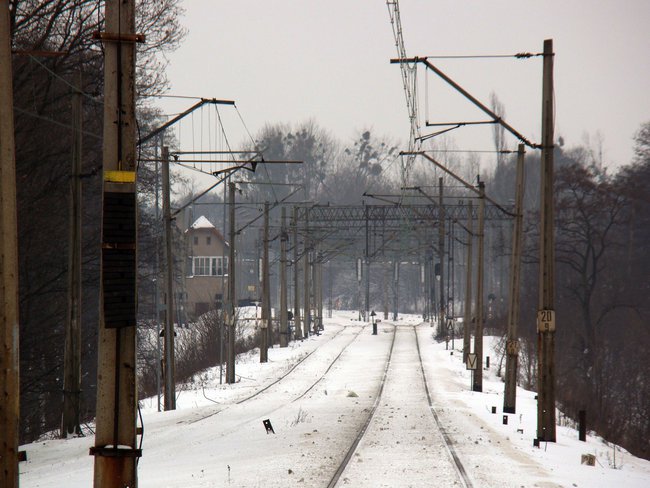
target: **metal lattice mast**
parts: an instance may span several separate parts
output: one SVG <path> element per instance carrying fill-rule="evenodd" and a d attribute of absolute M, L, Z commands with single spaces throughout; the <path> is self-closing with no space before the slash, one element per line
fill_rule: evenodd
<path fill-rule="evenodd" d="M 421 140 L 420 135 L 416 90 L 416 78 L 417 72 L 416 63 L 401 63 L 400 66 L 410 125 L 409 151 L 415 151 L 419 150 Z M 407 59 L 405 48 L 398 0 L 388 0 L 386 3 L 388 8 L 391 25 L 393 32 L 398 59 Z M 402 162 L 402 184 L 406 185 L 409 173 L 414 161 L 415 156 L 411 155 L 406 155 L 406 162 Z"/>

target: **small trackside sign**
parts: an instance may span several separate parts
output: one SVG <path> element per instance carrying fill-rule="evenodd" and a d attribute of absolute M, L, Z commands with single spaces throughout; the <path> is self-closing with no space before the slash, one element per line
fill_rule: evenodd
<path fill-rule="evenodd" d="M 478 367 L 478 361 L 477 354 L 475 353 L 470 353 L 467 355 L 466 368 L 468 370 L 476 370 Z"/>
<path fill-rule="evenodd" d="M 555 325 L 555 310 L 539 310 L 537 313 L 537 326 L 538 332 L 554 332 L 556 328 Z"/>

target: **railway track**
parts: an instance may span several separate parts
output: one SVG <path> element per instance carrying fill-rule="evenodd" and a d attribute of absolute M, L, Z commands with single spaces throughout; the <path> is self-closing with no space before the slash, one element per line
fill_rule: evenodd
<path fill-rule="evenodd" d="M 243 405 L 258 397 L 280 383 L 294 373 L 307 365 L 309 359 L 313 357 L 316 352 L 322 352 L 326 346 L 332 344 L 346 328 L 344 326 L 332 336 L 327 342 L 320 345 L 303 357 L 284 373 L 276 379 L 255 392 L 235 402 L 234 405 Z M 303 397 L 317 385 L 340 358 L 345 351 L 359 336 L 363 331 L 367 329 L 367 325 L 363 325 L 352 336 L 352 337 L 339 352 L 330 362 L 326 370 L 314 381 L 298 396 L 290 401 L 294 402 Z M 192 424 L 203 421 L 232 408 L 232 406 L 224 406 L 209 413 L 186 422 Z M 278 407 L 271 410 L 267 410 L 263 415 L 267 415 L 282 407 Z M 243 425 L 251 420 L 245 420 L 236 426 Z"/>
<path fill-rule="evenodd" d="M 423 365 L 416 327 L 396 326 L 393 340 L 375 401 L 366 419 L 327 485 L 331 488 L 342 485 L 351 486 L 399 486 L 401 478 L 408 470 L 408 478 L 416 481 L 415 485 L 420 486 L 419 479 L 423 484 L 439 486 L 461 486 L 473 488 L 473 484 L 462 462 L 455 451 L 450 437 L 443 427 L 434 408 Z"/>
<path fill-rule="evenodd" d="M 306 361 L 312 354 L 320 348 L 319 346 L 299 361 L 290 369 L 276 380 L 249 396 L 236 402 L 236 404 L 241 404 L 254 398 L 283 380 Z M 359 328 L 352 338 L 343 348 L 339 353 L 330 363 L 324 373 L 301 394 L 292 401 L 296 401 L 304 396 L 318 384 L 332 367 L 340 358 L 343 353 L 358 337 L 367 327 L 366 325 Z M 331 338 L 330 342 L 346 329 L 342 328 Z"/>

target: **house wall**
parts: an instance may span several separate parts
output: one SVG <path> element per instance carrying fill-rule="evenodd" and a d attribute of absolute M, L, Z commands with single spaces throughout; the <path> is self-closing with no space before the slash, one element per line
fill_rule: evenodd
<path fill-rule="evenodd" d="M 211 310 L 217 309 L 217 299 L 223 296 L 223 290 L 228 288 L 228 276 L 197 276 L 193 275 L 192 261 L 193 257 L 228 257 L 228 249 L 216 229 L 206 228 L 190 229 L 186 233 L 188 241 L 188 259 L 185 283 L 187 296 L 186 303 L 186 311 L 191 319 Z"/>

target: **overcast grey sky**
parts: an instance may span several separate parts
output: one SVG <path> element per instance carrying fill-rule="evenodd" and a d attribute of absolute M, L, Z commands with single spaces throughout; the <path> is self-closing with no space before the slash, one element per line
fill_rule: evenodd
<path fill-rule="evenodd" d="M 234 99 L 251 132 L 255 133 L 266 123 L 284 122 L 297 123 L 311 118 L 344 142 L 351 141 L 359 130 L 372 129 L 377 135 L 407 142 L 409 130 L 407 112 L 398 65 L 389 65 L 396 52 L 385 0 L 184 0 L 186 14 L 182 21 L 189 31 L 185 42 L 170 58 L 168 70 L 172 94 Z M 569 146 L 583 143 L 586 134 L 593 139 L 598 131 L 603 136 L 604 162 L 614 167 L 627 163 L 632 159 L 632 138 L 641 123 L 650 120 L 650 0 L 493 0 L 400 0 L 404 40 L 408 56 L 471 54 L 507 54 L 542 51 L 543 39 L 553 38 L 555 53 L 556 137 L 561 135 Z M 431 60 L 484 103 L 493 91 L 505 105 L 507 121 L 536 142 L 540 137 L 541 57 L 528 60 Z M 476 120 L 486 118 L 435 77 L 419 69 L 419 104 L 422 121 Z M 489 127 L 454 132 L 455 145 L 464 149 L 492 149 Z M 161 104 L 166 112 L 174 112 L 190 106 L 191 102 L 165 99 Z M 231 137 L 236 141 L 243 136 L 234 128 Z M 428 84 L 428 101 L 423 85 Z"/>

